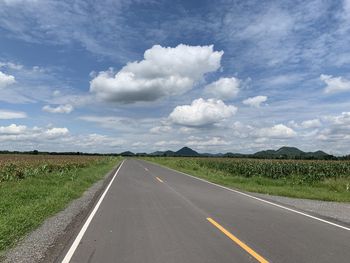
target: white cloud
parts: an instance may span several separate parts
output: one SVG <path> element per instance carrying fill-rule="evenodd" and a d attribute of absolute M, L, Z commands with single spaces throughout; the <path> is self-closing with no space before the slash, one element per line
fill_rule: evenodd
<path fill-rule="evenodd" d="M 177 106 L 172 112 L 169 116 L 170 119 L 173 123 L 186 126 L 205 126 L 214 124 L 219 122 L 232 116 L 236 113 L 237 109 L 234 105 L 226 105 L 223 101 L 214 99 L 210 99 L 206 100 L 200 98 L 193 101 L 191 105 L 187 105 Z"/>
<path fill-rule="evenodd" d="M 205 87 L 205 93 L 209 94 L 212 97 L 224 100 L 230 99 L 234 97 L 238 94 L 240 86 L 241 83 L 239 79 L 232 77 L 230 78 L 221 78 L 218 80 L 209 84 Z"/>
<path fill-rule="evenodd" d="M 334 93 L 339 92 L 350 91 L 350 80 L 346 79 L 342 77 L 334 77 L 331 75 L 326 75 L 322 74 L 321 76 L 320 74 L 320 79 L 326 84 L 325 91 L 325 93 Z"/>
<path fill-rule="evenodd" d="M 129 63 L 116 73 L 113 70 L 103 71 L 90 81 L 90 91 L 94 93 L 102 100 L 124 103 L 131 103 L 139 101 L 153 101 L 162 97 L 182 94 L 190 90 L 197 81 L 201 80 L 206 73 L 215 71 L 219 69 L 223 51 L 218 52 L 213 50 L 213 45 L 209 46 L 190 46 L 181 44 L 173 48 L 156 45 L 145 51 L 143 60 Z"/>
<path fill-rule="evenodd" d="M 16 81 L 14 76 L 10 75 L 8 75 L 0 71 L 0 89 L 3 88 L 8 87 L 10 85 L 15 83 Z"/>
<path fill-rule="evenodd" d="M 319 119 L 313 119 L 311 120 L 307 120 L 302 122 L 301 125 L 302 128 L 317 128 L 321 126 L 321 123 Z"/>
<path fill-rule="evenodd" d="M 296 129 L 300 128 L 300 126 L 296 121 L 292 120 L 288 122 L 288 126 Z"/>
<path fill-rule="evenodd" d="M 55 128 L 50 128 L 46 130 L 43 134 L 44 134 L 46 138 L 50 139 L 54 139 L 59 138 L 65 136 L 69 134 L 69 130 L 66 128 L 59 128 L 53 127 Z"/>
<path fill-rule="evenodd" d="M 14 135 L 23 133 L 27 128 L 26 126 L 22 125 L 10 124 L 12 125 L 6 126 L 0 126 L 0 134 Z"/>
<path fill-rule="evenodd" d="M 114 137 L 98 134 L 71 134 L 68 128 L 62 127 L 55 127 L 51 126 L 43 127 L 29 127 L 13 124 L 8 126 L 0 127 L 0 143 L 3 149 L 14 150 L 31 150 L 36 149 L 46 151 L 74 151 L 97 152 L 114 152 L 116 147 L 118 147 L 124 144 L 125 140 L 118 137 Z"/>
<path fill-rule="evenodd" d="M 56 107 L 52 107 L 49 105 L 45 105 L 42 109 L 43 111 L 51 113 L 64 113 L 68 114 L 72 112 L 74 109 L 74 107 L 73 106 L 69 104 L 64 104 L 66 105 L 60 105 Z"/>
<path fill-rule="evenodd" d="M 255 128 L 250 125 L 244 124 L 239 121 L 237 121 L 233 123 L 232 127 L 233 131 L 233 135 L 236 137 L 241 138 L 247 138 L 251 135 L 252 131 L 254 131 Z"/>
<path fill-rule="evenodd" d="M 157 126 L 150 129 L 150 131 L 151 133 L 156 134 L 161 134 L 166 133 L 171 131 L 173 129 L 169 126 Z"/>
<path fill-rule="evenodd" d="M 1 110 L 0 108 L 0 119 L 15 119 L 26 118 L 27 116 L 28 115 L 24 112 L 13 111 L 7 110 Z"/>
<path fill-rule="evenodd" d="M 282 124 L 278 124 L 271 127 L 266 128 L 262 128 L 254 133 L 256 136 L 264 138 L 281 139 L 290 138 L 295 137 L 297 134 L 294 130 Z"/>
<path fill-rule="evenodd" d="M 252 97 L 247 99 L 243 101 L 243 104 L 253 107 L 259 108 L 262 105 L 260 104 L 267 101 L 267 96 L 254 96 L 256 97 Z"/>
<path fill-rule="evenodd" d="M 66 128 L 49 127 L 43 128 L 39 127 L 27 128 L 26 126 L 22 125 L 10 124 L 12 125 L 0 127 L 0 141 L 3 142 L 15 141 L 20 142 L 43 142 L 68 136 L 70 131 Z"/>

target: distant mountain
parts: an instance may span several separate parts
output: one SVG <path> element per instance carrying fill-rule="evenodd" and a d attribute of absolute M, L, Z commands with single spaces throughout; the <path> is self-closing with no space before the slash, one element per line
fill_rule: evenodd
<path fill-rule="evenodd" d="M 317 158 L 326 158 L 331 157 L 333 156 L 326 153 L 323 151 L 319 151 L 321 150 L 314 152 L 306 152 L 306 156 L 311 156 Z"/>
<path fill-rule="evenodd" d="M 197 152 L 188 147 L 184 147 L 179 150 L 175 152 L 175 156 L 183 156 L 190 157 L 199 156 L 201 155 Z"/>
<path fill-rule="evenodd" d="M 162 156 L 164 153 L 164 151 L 156 151 L 149 154 L 151 156 Z"/>
<path fill-rule="evenodd" d="M 301 156 L 305 154 L 304 152 L 295 147 L 283 147 L 279 149 L 276 152 L 277 155 L 296 156 Z"/>
<path fill-rule="evenodd" d="M 163 156 L 169 156 L 167 157 L 176 156 L 176 153 L 170 150 L 166 151 L 163 153 Z"/>
<path fill-rule="evenodd" d="M 192 149 L 188 147 L 184 147 L 177 151 L 176 152 L 168 150 L 169 151 L 158 151 L 148 154 L 150 156 L 161 156 L 170 157 L 174 156 L 181 157 L 200 157 L 198 156 L 207 157 L 219 157 L 242 158 L 247 158 L 270 159 L 335 159 L 337 158 L 322 151 L 310 152 L 305 152 L 295 147 L 289 147 L 285 146 L 275 150 L 266 150 L 257 152 L 253 154 L 244 154 L 228 152 L 226 153 L 214 153 L 216 154 L 208 153 L 199 153 Z M 133 153 L 129 152 L 125 152 L 121 155 L 128 156 L 133 156 Z M 348 158 L 350 159 L 350 155 Z"/>
<path fill-rule="evenodd" d="M 174 153 L 176 152 L 174 152 L 170 150 L 166 151 L 158 151 L 148 154 L 151 156 L 166 156 L 168 157 L 177 155 Z"/>
<path fill-rule="evenodd" d="M 247 157 L 250 155 L 237 153 L 228 152 L 224 154 L 223 153 L 223 157 L 231 157 L 240 158 Z"/>
<path fill-rule="evenodd" d="M 179 156 L 188 157 L 195 156 L 199 156 L 201 155 L 197 152 L 188 147 L 184 147 L 179 150 L 175 152 L 170 150 L 164 151 L 158 151 L 148 154 L 151 156 L 165 156 L 169 157 L 174 156 Z"/>
<path fill-rule="evenodd" d="M 222 157 L 225 155 L 222 153 L 213 153 L 215 154 L 211 153 L 200 153 L 201 156 L 208 157 Z"/>
<path fill-rule="evenodd" d="M 147 156 L 148 154 L 144 152 L 140 152 L 135 154 L 137 156 Z"/>
<path fill-rule="evenodd" d="M 122 156 L 134 156 L 135 154 L 133 152 L 129 151 L 126 151 L 119 154 Z"/>
<path fill-rule="evenodd" d="M 253 157 L 262 158 L 275 158 L 296 159 L 330 159 L 334 156 L 332 156 L 322 151 L 310 152 L 304 152 L 299 149 L 295 147 L 286 147 L 286 146 L 276 150 L 270 150 L 260 151 L 252 155 Z"/>

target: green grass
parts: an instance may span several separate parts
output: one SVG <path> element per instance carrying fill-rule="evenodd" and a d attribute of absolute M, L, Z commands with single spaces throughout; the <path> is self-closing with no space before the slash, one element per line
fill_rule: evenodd
<path fill-rule="evenodd" d="M 221 185 L 246 191 L 297 198 L 314 199 L 318 200 L 344 202 L 350 202 L 350 193 L 349 189 L 350 181 L 350 177 L 348 176 L 321 178 L 312 182 L 303 179 L 302 175 L 281 177 L 272 180 L 273 176 L 265 177 L 261 175 L 252 173 L 248 176 L 242 176 L 236 173 L 232 170 L 222 169 L 220 165 L 207 165 L 207 162 L 216 162 L 220 163 L 224 159 L 202 158 L 185 158 L 163 157 L 155 157 L 153 158 L 144 158 L 146 160 L 160 164 L 189 174 Z M 225 159 L 224 162 L 243 162 L 239 165 L 244 167 L 244 164 L 251 165 L 253 161 L 259 163 L 261 160 L 239 160 Z M 320 162 L 320 166 L 325 163 Z M 298 161 L 301 163 L 306 161 Z"/>
<path fill-rule="evenodd" d="M 81 196 L 83 192 L 89 188 L 92 184 L 101 179 L 116 165 L 121 161 L 121 158 L 106 158 L 106 159 L 83 168 L 78 168 L 73 171 L 61 172 L 56 171 L 49 174 L 44 174 L 28 177 L 22 180 L 0 182 L 0 256 L 9 248 L 13 246 L 22 238 L 27 234 L 42 224 L 45 219 L 64 209 L 69 202 Z"/>

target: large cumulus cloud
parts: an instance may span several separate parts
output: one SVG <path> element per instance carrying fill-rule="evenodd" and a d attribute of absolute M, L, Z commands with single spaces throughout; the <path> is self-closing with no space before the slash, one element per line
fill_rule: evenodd
<path fill-rule="evenodd" d="M 181 44 L 173 48 L 156 45 L 145 51 L 143 60 L 129 63 L 118 72 L 114 72 L 113 69 L 100 72 L 90 81 L 90 91 L 96 94 L 99 98 L 103 100 L 121 103 L 131 103 L 139 101 L 153 101 L 166 96 L 179 95 L 184 93 L 191 89 L 195 83 L 203 78 L 204 74 L 218 70 L 221 65 L 221 58 L 224 51 L 214 51 L 213 45 L 207 46 L 190 46 Z"/>

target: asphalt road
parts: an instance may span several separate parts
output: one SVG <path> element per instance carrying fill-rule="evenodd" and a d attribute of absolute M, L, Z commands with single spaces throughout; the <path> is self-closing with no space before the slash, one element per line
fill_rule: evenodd
<path fill-rule="evenodd" d="M 68 246 L 62 257 L 64 262 L 126 262 L 135 263 L 142 262 L 162 263 L 247 262 L 350 262 L 350 229 L 343 228 L 255 199 L 162 167 L 139 160 L 129 159 L 124 162 L 104 196 L 97 205 L 73 243 Z"/>

